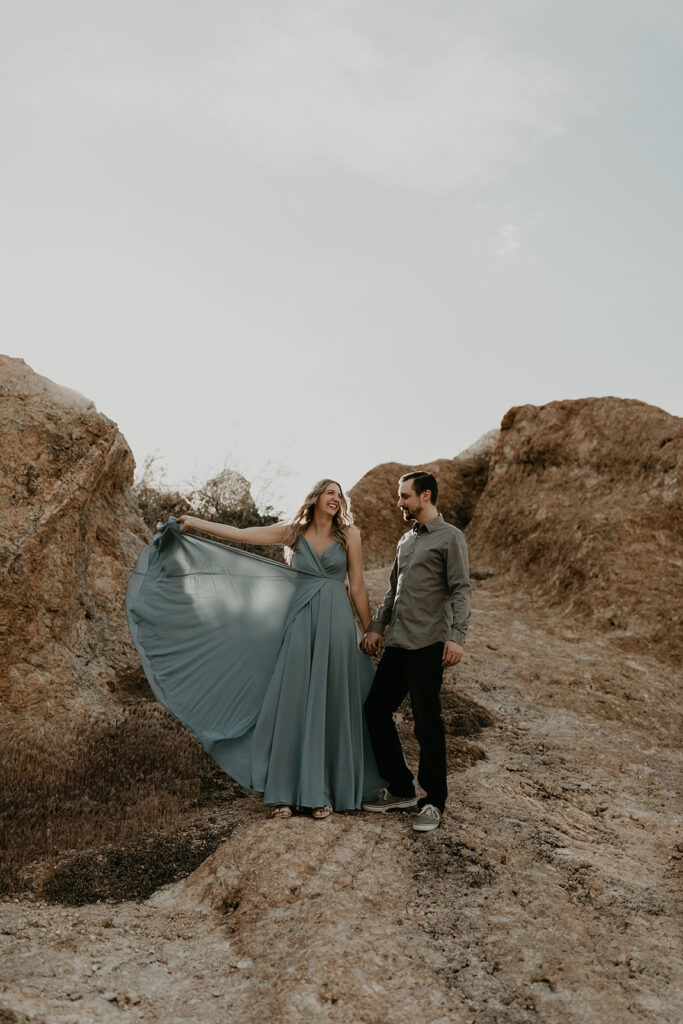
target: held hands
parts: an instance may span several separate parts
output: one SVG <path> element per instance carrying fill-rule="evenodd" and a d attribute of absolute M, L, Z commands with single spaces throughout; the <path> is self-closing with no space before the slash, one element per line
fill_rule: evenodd
<path fill-rule="evenodd" d="M 459 644 L 453 641 L 447 641 L 444 645 L 442 664 L 443 667 L 448 667 L 456 665 L 460 662 L 464 652 L 464 648 Z"/>
<path fill-rule="evenodd" d="M 367 631 L 364 635 L 360 643 L 360 647 L 363 652 L 371 656 L 378 656 L 382 654 L 384 647 L 384 637 L 380 634 L 375 632 Z"/>
<path fill-rule="evenodd" d="M 385 645 L 383 635 L 369 631 L 364 634 L 360 644 L 361 650 L 366 654 L 373 656 L 381 656 Z M 464 653 L 464 648 L 459 644 L 453 641 L 447 641 L 444 645 L 442 663 L 443 667 L 449 667 L 457 665 L 460 661 Z"/>

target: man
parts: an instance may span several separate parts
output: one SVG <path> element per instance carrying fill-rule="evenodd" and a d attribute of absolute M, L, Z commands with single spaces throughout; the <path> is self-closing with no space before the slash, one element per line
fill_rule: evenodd
<path fill-rule="evenodd" d="M 398 504 L 405 521 L 414 525 L 400 540 L 391 572 L 389 588 L 360 644 L 366 654 L 383 654 L 372 687 L 365 704 L 365 712 L 379 771 L 389 784 L 373 800 L 362 804 L 365 810 L 383 812 L 417 805 L 420 809 L 412 827 L 417 831 L 429 831 L 439 826 L 447 797 L 445 735 L 439 696 L 444 667 L 455 665 L 461 660 L 470 611 L 470 590 L 467 547 L 463 532 L 445 521 L 437 509 L 438 484 L 432 474 L 420 471 L 405 474 L 399 479 Z M 420 752 L 418 780 L 426 795 L 417 802 L 414 778 L 406 763 L 393 715 L 409 691 Z M 389 626 L 385 647 L 384 631 Z"/>

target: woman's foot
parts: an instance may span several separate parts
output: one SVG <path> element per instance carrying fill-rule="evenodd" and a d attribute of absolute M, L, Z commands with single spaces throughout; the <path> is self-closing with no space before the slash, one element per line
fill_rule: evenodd
<path fill-rule="evenodd" d="M 325 805 L 326 806 L 314 808 L 312 812 L 312 817 L 317 820 L 322 820 L 330 816 L 333 812 L 332 807 Z"/>
<path fill-rule="evenodd" d="M 271 817 L 281 819 L 289 819 L 292 815 L 292 810 L 290 806 L 285 805 L 281 805 L 274 808 L 271 813 Z"/>

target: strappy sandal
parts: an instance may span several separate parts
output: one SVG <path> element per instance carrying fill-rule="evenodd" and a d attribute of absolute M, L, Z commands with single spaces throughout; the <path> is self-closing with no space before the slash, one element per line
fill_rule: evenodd
<path fill-rule="evenodd" d="M 312 817 L 316 820 L 323 820 L 330 816 L 333 812 L 332 807 L 325 805 L 325 806 L 314 808 L 312 811 Z"/>
<path fill-rule="evenodd" d="M 292 814 L 292 810 L 290 806 L 286 805 L 282 805 L 274 808 L 271 813 L 271 817 L 279 819 L 284 820 L 291 818 Z"/>

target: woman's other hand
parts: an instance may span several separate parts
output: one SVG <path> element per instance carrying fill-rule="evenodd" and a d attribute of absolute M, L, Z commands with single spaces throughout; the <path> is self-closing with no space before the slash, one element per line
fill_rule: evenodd
<path fill-rule="evenodd" d="M 192 529 L 197 529 L 200 522 L 199 518 L 185 514 L 177 518 L 178 525 L 180 526 L 181 532 L 185 533 Z"/>

